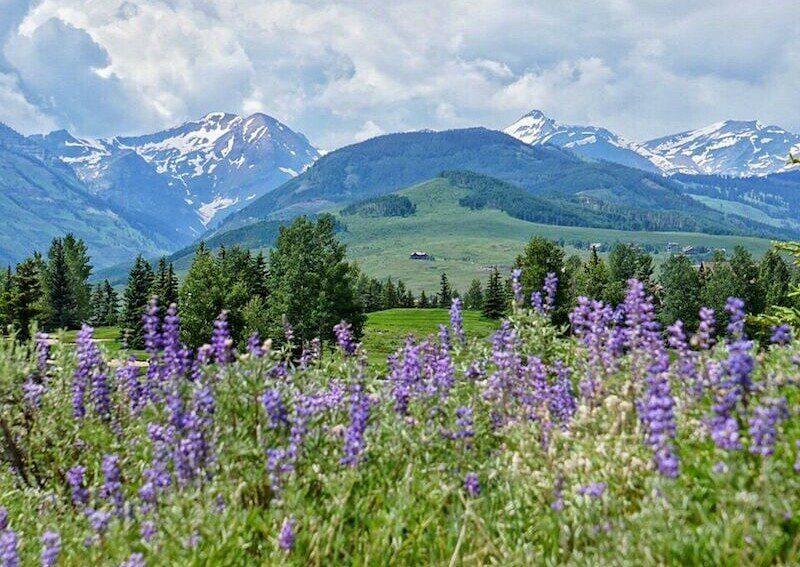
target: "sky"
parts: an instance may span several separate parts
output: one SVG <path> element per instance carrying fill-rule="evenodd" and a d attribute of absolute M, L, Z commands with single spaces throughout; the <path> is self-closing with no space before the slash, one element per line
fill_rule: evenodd
<path fill-rule="evenodd" d="M 425 128 L 442 129 L 479 125 L 501 129 L 532 108 L 540 109 L 563 123 L 603 125 L 633 140 L 644 140 L 726 119 L 756 119 L 800 132 L 800 11 L 793 0 L 673 0 L 345 0 L 334 2 L 287 0 L 0 0 L 0 121 L 26 134 L 65 128 L 78 135 L 96 137 L 150 132 L 216 111 L 268 113 L 305 134 L 318 147 L 331 149 L 383 133 Z"/>

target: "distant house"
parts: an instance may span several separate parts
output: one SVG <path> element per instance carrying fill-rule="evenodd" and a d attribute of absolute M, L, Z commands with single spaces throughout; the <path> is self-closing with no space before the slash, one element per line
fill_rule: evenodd
<path fill-rule="evenodd" d="M 434 260 L 433 256 L 425 252 L 416 251 L 411 253 L 410 258 L 410 259 L 415 260 Z"/>

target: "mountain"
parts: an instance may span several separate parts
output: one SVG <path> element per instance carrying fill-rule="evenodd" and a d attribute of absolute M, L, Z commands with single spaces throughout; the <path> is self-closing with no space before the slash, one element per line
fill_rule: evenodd
<path fill-rule="evenodd" d="M 652 172 L 661 172 L 660 165 L 667 165 L 659 157 L 640 145 L 629 141 L 603 127 L 562 124 L 547 116 L 539 110 L 533 110 L 503 130 L 507 134 L 531 145 L 550 144 L 571 150 L 580 155 L 590 159 L 607 161 Z"/>
<path fill-rule="evenodd" d="M 44 251 L 53 237 L 70 232 L 85 240 L 92 256 L 95 266 L 102 267 L 128 260 L 140 252 L 151 255 L 161 254 L 166 250 L 130 221 L 124 215 L 90 193 L 76 176 L 72 169 L 37 143 L 0 124 L 0 213 L 3 219 L 3 229 L 0 233 L 0 260 L 3 264 L 16 262 L 35 251 Z"/>
<path fill-rule="evenodd" d="M 331 210 L 343 205 L 391 192 L 435 177 L 446 170 L 465 170 L 494 177 L 523 189 L 529 194 L 550 201 L 566 202 L 580 209 L 584 221 L 591 210 L 594 225 L 633 230 L 686 230 L 722 234 L 749 234 L 774 237 L 786 236 L 777 229 L 745 218 L 716 211 L 683 194 L 680 186 L 662 176 L 604 161 L 587 161 L 570 152 L 551 145 L 530 145 L 503 133 L 479 128 L 438 132 L 424 131 L 381 136 L 334 151 L 322 157 L 308 170 L 229 217 L 218 228 L 214 234 L 264 220 L 277 220 L 311 212 Z"/>
<path fill-rule="evenodd" d="M 697 174 L 717 174 L 731 176 L 751 176 L 764 175 L 790 170 L 791 166 L 787 165 L 788 154 L 800 151 L 800 136 L 773 125 L 765 125 L 757 121 L 728 120 L 723 122 L 718 122 L 702 128 L 644 142 L 643 147 L 666 160 L 667 165 L 661 167 L 666 174 L 678 173 Z"/>
<path fill-rule="evenodd" d="M 198 120 L 185 123 L 177 127 L 147 135 L 94 140 L 75 137 L 63 130 L 31 138 L 71 167 L 96 196 L 138 218 L 151 230 L 170 241 L 173 249 L 190 242 L 222 217 L 270 191 L 304 170 L 319 157 L 319 153 L 302 134 L 297 133 L 272 117 L 259 113 L 246 117 L 223 113 L 211 113 Z"/>

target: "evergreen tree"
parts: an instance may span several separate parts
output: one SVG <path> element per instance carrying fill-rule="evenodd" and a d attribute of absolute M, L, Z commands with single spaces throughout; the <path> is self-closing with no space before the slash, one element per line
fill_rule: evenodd
<path fill-rule="evenodd" d="M 506 292 L 504 291 L 503 286 L 498 268 L 494 267 L 489 279 L 483 303 L 483 313 L 487 318 L 498 319 L 505 313 L 508 304 Z"/>
<path fill-rule="evenodd" d="M 153 295 L 158 296 L 160 305 L 167 306 L 178 302 L 178 281 L 174 271 L 173 264 L 162 257 L 159 261 L 154 281 Z"/>
<path fill-rule="evenodd" d="M 42 304 L 42 285 L 41 262 L 34 258 L 29 258 L 16 266 L 16 271 L 13 276 L 8 306 L 11 321 L 21 340 L 26 340 L 29 336 L 30 327 L 33 321 L 37 320 L 41 312 Z"/>
<path fill-rule="evenodd" d="M 607 264 L 609 274 L 609 286 L 603 297 L 614 306 L 623 300 L 627 287 L 627 281 L 633 277 L 644 284 L 645 289 L 652 293 L 654 289 L 652 278 L 653 274 L 653 257 L 640 247 L 634 244 L 627 244 L 616 242 L 609 253 Z"/>
<path fill-rule="evenodd" d="M 483 291 L 481 281 L 475 277 L 471 282 L 464 299 L 464 304 L 465 308 L 470 309 L 479 310 L 483 308 Z"/>
<path fill-rule="evenodd" d="M 790 305 L 789 295 L 791 279 L 791 273 L 786 263 L 776 249 L 772 248 L 762 257 L 759 267 L 759 288 L 763 296 L 763 307 L 784 306 Z"/>
<path fill-rule="evenodd" d="M 143 338 L 142 318 L 152 296 L 154 277 L 153 270 L 149 263 L 140 255 L 136 259 L 129 273 L 128 282 L 123 297 L 123 306 L 121 322 L 123 340 L 128 348 L 135 349 L 140 349 L 144 347 Z"/>
<path fill-rule="evenodd" d="M 659 281 L 662 288 L 662 304 L 659 317 L 663 325 L 669 325 L 678 320 L 682 321 L 690 332 L 696 328 L 698 321 L 698 313 L 700 308 L 701 284 L 698 273 L 687 256 L 682 255 L 674 255 L 667 259 L 662 267 Z"/>
<path fill-rule="evenodd" d="M 422 290 L 419 297 L 417 304 L 418 308 L 428 308 L 430 307 L 430 303 L 426 294 L 424 290 Z"/>
<path fill-rule="evenodd" d="M 279 339 L 283 337 L 283 317 L 292 325 L 298 343 L 318 337 L 333 340 L 333 327 L 343 320 L 351 324 L 354 336 L 360 337 L 364 321 L 363 309 L 356 294 L 355 283 L 357 272 L 346 260 L 346 247 L 336 240 L 334 220 L 328 215 L 323 215 L 315 222 L 305 217 L 298 218 L 290 226 L 281 228 L 274 247 L 270 252 L 268 285 L 269 295 L 266 304 L 270 326 L 262 331 L 262 335 Z"/>
<path fill-rule="evenodd" d="M 730 264 L 724 259 L 724 255 L 716 254 L 712 265 L 706 266 L 705 281 L 700 296 L 702 305 L 713 309 L 716 314 L 718 331 L 724 332 L 729 318 L 725 311 L 726 302 L 729 297 L 738 297 L 740 290 L 739 281 Z"/>
<path fill-rule="evenodd" d="M 399 303 L 397 290 L 391 278 L 388 278 L 383 286 L 382 300 L 381 301 L 384 309 L 390 309 L 398 307 Z"/>
<path fill-rule="evenodd" d="M 440 289 L 437 298 L 437 302 L 439 307 L 448 308 L 451 306 L 452 300 L 452 290 L 449 283 L 446 273 L 442 272 L 440 280 Z"/>
<path fill-rule="evenodd" d="M 10 264 L 5 271 L 0 273 L 0 334 L 4 333 L 7 327 L 12 324 L 12 319 L 11 304 L 13 285 L 13 273 Z"/>
<path fill-rule="evenodd" d="M 737 245 L 734 249 L 730 261 L 730 265 L 735 277 L 737 284 L 737 291 L 736 296 L 744 300 L 745 304 L 745 308 L 748 313 L 758 314 L 762 312 L 764 308 L 764 300 L 763 295 L 759 287 L 759 269 L 752 256 L 743 246 Z"/>
<path fill-rule="evenodd" d="M 606 300 L 609 289 L 609 271 L 605 263 L 599 256 L 595 248 L 592 248 L 590 257 L 578 275 L 576 285 L 577 287 L 576 292 L 578 296 L 585 296 L 591 299 L 600 300 Z"/>
<path fill-rule="evenodd" d="M 47 305 L 48 309 L 46 327 L 51 330 L 60 329 L 70 329 L 75 327 L 78 321 L 76 290 L 75 282 L 70 272 L 63 239 L 57 238 L 52 241 L 48 254 L 45 279 L 46 283 Z"/>
<path fill-rule="evenodd" d="M 212 254 L 202 243 L 196 250 L 193 261 L 184 278 L 180 291 L 180 305 L 182 328 L 182 338 L 189 345 L 194 348 L 208 341 L 212 328 L 213 322 L 224 308 L 224 292 L 218 263 Z"/>
<path fill-rule="evenodd" d="M 92 304 L 94 308 L 91 321 L 92 326 L 115 326 L 118 322 L 118 304 L 119 300 L 116 292 L 107 279 L 103 283 L 96 286 L 92 294 Z"/>
<path fill-rule="evenodd" d="M 527 244 L 522 254 L 516 258 L 516 267 L 522 270 L 521 280 L 524 298 L 529 298 L 532 292 L 542 289 L 546 275 L 551 272 L 555 273 L 559 280 L 556 296 L 556 307 L 552 319 L 558 324 L 565 324 L 568 320 L 570 306 L 567 300 L 572 294 L 569 275 L 564 273 L 564 251 L 558 244 L 552 241 L 536 236 Z"/>
<path fill-rule="evenodd" d="M 89 280 L 92 271 L 92 267 L 87 247 L 82 239 L 77 239 L 71 234 L 67 234 L 63 240 L 63 245 L 69 276 L 70 285 L 75 305 L 75 324 L 78 325 L 91 317 L 92 307 L 90 302 L 91 286 Z"/>

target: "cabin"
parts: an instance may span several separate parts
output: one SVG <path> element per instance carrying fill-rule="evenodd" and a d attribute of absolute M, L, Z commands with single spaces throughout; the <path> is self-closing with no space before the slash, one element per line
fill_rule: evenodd
<path fill-rule="evenodd" d="M 434 257 L 426 252 L 415 251 L 411 253 L 409 258 L 413 260 L 434 260 Z"/>

